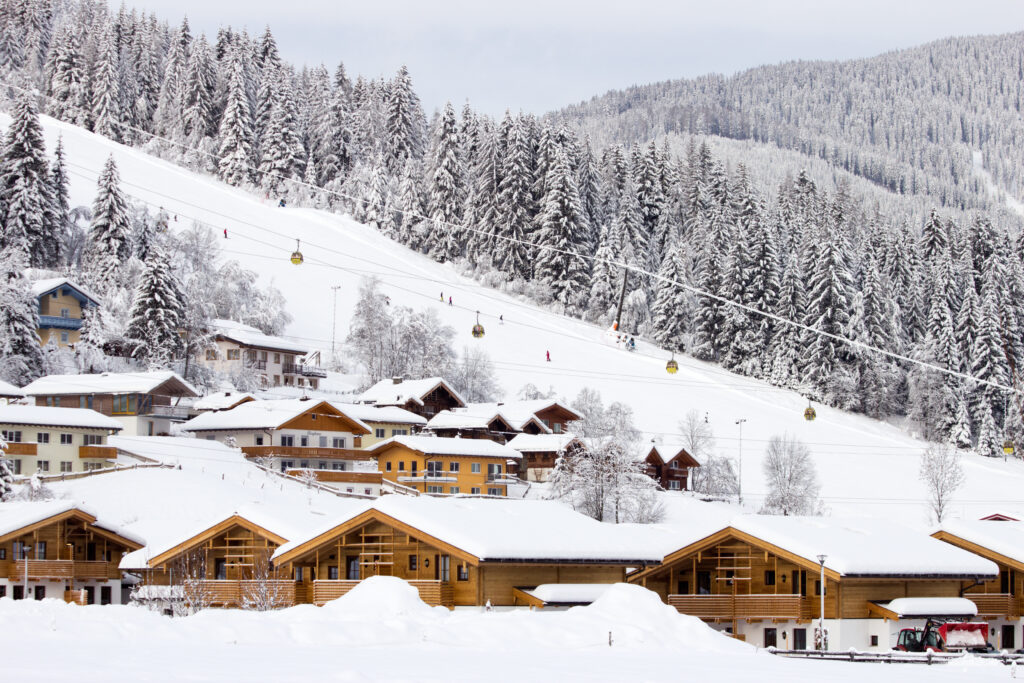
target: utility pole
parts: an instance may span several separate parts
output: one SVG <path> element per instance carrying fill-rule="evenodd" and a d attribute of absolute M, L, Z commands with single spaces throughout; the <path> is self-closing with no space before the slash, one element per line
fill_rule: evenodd
<path fill-rule="evenodd" d="M 819 626 L 820 650 L 826 650 L 826 640 L 823 622 L 824 618 L 826 581 L 825 583 L 824 565 L 827 555 L 823 554 L 819 554 L 817 558 L 820 564 L 820 603 Z"/>
<path fill-rule="evenodd" d="M 743 463 L 742 454 L 742 432 L 743 424 L 748 420 L 745 418 L 741 418 L 734 421 L 739 427 L 739 451 L 738 496 L 738 502 L 742 505 L 743 500 L 742 495 L 742 467 Z"/>
<path fill-rule="evenodd" d="M 624 269 L 622 289 L 620 294 L 614 328 L 616 332 L 621 332 L 621 317 L 626 293 L 629 271 Z"/>
<path fill-rule="evenodd" d="M 332 326 L 332 364 L 336 356 L 335 344 L 336 334 L 336 319 L 337 297 L 337 292 L 341 287 L 337 285 L 330 287 L 333 291 L 333 303 Z"/>

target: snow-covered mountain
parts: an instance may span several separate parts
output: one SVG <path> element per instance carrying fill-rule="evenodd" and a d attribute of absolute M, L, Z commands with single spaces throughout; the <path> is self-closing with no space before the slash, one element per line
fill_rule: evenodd
<path fill-rule="evenodd" d="M 68 160 L 72 204 L 90 204 L 103 162 L 113 153 L 120 170 L 124 192 L 155 210 L 162 207 L 172 215 L 171 229 L 183 229 L 198 220 L 228 238 L 222 242 L 224 256 L 236 260 L 282 290 L 294 320 L 286 334 L 313 347 L 329 350 L 336 330 L 332 325 L 333 287 L 338 286 L 336 338 L 346 337 L 361 278 L 378 276 L 393 305 L 435 308 L 442 321 L 456 328 L 460 345 L 481 345 L 491 357 L 507 396 L 526 383 L 552 387 L 569 400 L 584 386 L 599 389 L 605 401 L 619 400 L 632 405 L 645 438 L 674 437 L 679 420 L 692 408 L 707 416 L 721 454 L 738 459 L 742 445 L 743 497 L 749 507 L 757 509 L 766 489 L 760 463 L 769 437 L 789 431 L 811 448 L 821 480 L 824 503 L 834 513 L 897 516 L 909 523 L 926 523 L 925 493 L 918 479 L 919 455 L 927 445 L 895 426 L 818 405 L 816 421 L 804 421 L 806 398 L 683 356 L 678 374 L 671 376 L 664 371 L 670 354 L 640 341 L 634 354 L 607 345 L 603 329 L 537 308 L 458 275 L 454 269 L 396 244 L 370 228 L 343 217 L 311 209 L 279 208 L 275 199 L 252 195 L 71 125 L 43 117 L 47 148 L 52 150 L 62 135 Z M 995 511 L 1024 514 L 1019 492 L 1024 481 L 1024 464 L 966 456 L 966 483 L 955 498 L 952 516 L 975 517 Z M 297 267 L 288 261 L 299 239 L 306 263 Z M 476 340 L 469 333 L 478 312 L 487 334 Z M 11 119 L 3 114 L 0 123 L 5 129 Z"/>

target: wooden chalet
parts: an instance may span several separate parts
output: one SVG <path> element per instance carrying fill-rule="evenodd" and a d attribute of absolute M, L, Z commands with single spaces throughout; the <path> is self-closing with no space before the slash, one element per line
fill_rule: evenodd
<path fill-rule="evenodd" d="M 409 380 L 394 376 L 394 378 L 382 380 L 364 392 L 359 399 L 363 403 L 384 406 L 392 406 L 399 407 L 428 419 L 443 411 L 465 406 L 466 402 L 443 378 L 437 377 Z"/>
<path fill-rule="evenodd" d="M 668 491 L 689 490 L 689 473 L 691 468 L 699 467 L 700 463 L 683 447 L 679 445 L 652 443 L 651 447 L 647 453 L 644 461 L 646 473 L 664 489 Z"/>
<path fill-rule="evenodd" d="M 485 439 L 445 438 L 419 435 L 393 437 L 368 449 L 368 453 L 377 458 L 378 467 L 385 479 L 424 493 L 437 494 L 464 494 L 504 496 L 508 493 L 507 487 L 520 481 L 515 475 L 509 473 L 510 462 L 513 469 L 521 459 L 519 452 L 507 446 Z"/>
<path fill-rule="evenodd" d="M 518 435 L 508 443 L 509 447 L 519 452 L 522 456 L 522 460 L 519 465 L 518 475 L 530 482 L 546 482 L 556 464 L 557 459 L 563 455 L 585 450 L 585 446 L 582 441 L 570 434 L 528 434 L 524 433 Z"/>
<path fill-rule="evenodd" d="M 452 438 L 487 439 L 503 444 L 513 437 L 518 431 L 500 412 L 479 414 L 472 414 L 464 410 L 447 410 L 436 414 L 427 422 L 426 429 L 432 433 L 440 437 Z"/>
<path fill-rule="evenodd" d="M 540 501 L 501 501 L 476 499 L 440 500 L 424 497 L 386 496 L 342 521 L 332 523 L 304 538 L 281 547 L 274 557 L 274 564 L 296 580 L 296 601 L 321 605 L 345 594 L 364 579 L 373 576 L 396 576 L 413 584 L 427 604 L 450 606 L 510 606 L 531 604 L 525 592 L 543 584 L 609 584 L 624 581 L 626 569 L 658 561 L 653 545 L 625 528 L 601 524 L 556 503 Z"/>
<path fill-rule="evenodd" d="M 572 422 L 580 419 L 581 415 L 566 405 L 554 399 L 536 399 L 488 403 L 473 403 L 466 406 L 464 411 L 471 414 L 482 415 L 499 413 L 506 419 L 516 432 L 531 434 L 553 433 L 560 434 L 568 431 L 568 425 Z"/>
<path fill-rule="evenodd" d="M 118 565 L 124 553 L 137 550 L 144 545 L 141 539 L 99 520 L 93 513 L 68 501 L 47 502 L 17 502 L 0 505 L 0 598 L 7 596 L 16 599 L 31 597 L 35 599 L 56 598 L 81 604 L 120 604 L 122 600 L 122 575 Z"/>
<path fill-rule="evenodd" d="M 241 607 L 262 601 L 269 607 L 280 607 L 293 604 L 295 599 L 295 583 L 287 576 L 280 576 L 270 563 L 271 555 L 288 540 L 269 528 L 274 522 L 260 524 L 241 514 L 235 513 L 208 527 L 197 531 L 166 547 L 147 549 L 127 555 L 121 563 L 121 568 L 141 576 L 144 586 L 178 586 L 178 593 L 169 593 L 183 600 L 193 600 L 202 606 L 221 607 Z"/>
<path fill-rule="evenodd" d="M 39 323 L 38 332 L 41 344 L 45 345 L 52 342 L 63 348 L 71 347 L 79 342 L 86 311 L 100 307 L 99 299 L 81 286 L 65 278 L 52 278 L 34 281 L 31 288 L 38 304 Z"/>
<path fill-rule="evenodd" d="M 977 607 L 978 617 L 988 621 L 992 628 L 991 640 L 998 649 L 1012 651 L 1022 646 L 1024 634 L 1021 630 L 1020 620 L 1024 613 L 1024 523 L 1018 521 L 966 520 L 955 520 L 943 524 L 933 537 L 992 561 L 998 566 L 998 576 L 963 587 L 962 596 L 972 601 Z"/>
<path fill-rule="evenodd" d="M 339 471 L 354 470 L 372 460 L 372 454 L 362 449 L 362 437 L 371 432 L 366 424 L 342 411 L 339 404 L 311 399 L 286 399 L 244 402 L 229 410 L 202 413 L 184 424 L 183 429 L 201 438 L 232 443 L 240 448 L 247 457 L 283 471 L 296 469 L 332 470 Z"/>
<path fill-rule="evenodd" d="M 824 558 L 825 626 L 829 636 L 829 649 L 891 649 L 903 623 L 884 607 L 897 598 L 955 598 L 974 581 L 989 581 L 997 578 L 997 565 L 978 556 L 937 542 L 928 536 L 882 520 L 753 516 L 744 516 L 692 540 L 666 556 L 661 564 L 632 574 L 628 579 L 658 593 L 669 605 L 760 646 L 775 646 L 787 649 L 805 649 L 814 647 L 814 631 L 820 611 L 822 565 L 818 557 Z"/>

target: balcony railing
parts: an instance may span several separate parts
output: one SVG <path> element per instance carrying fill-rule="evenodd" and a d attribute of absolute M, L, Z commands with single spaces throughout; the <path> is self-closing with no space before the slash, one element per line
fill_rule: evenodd
<path fill-rule="evenodd" d="M 1002 618 L 1016 618 L 1022 616 L 1021 600 L 1011 594 L 997 593 L 968 593 L 963 596 L 976 604 L 978 617 Z"/>
<path fill-rule="evenodd" d="M 417 589 L 421 600 L 431 606 L 444 606 L 450 608 L 454 606 L 454 592 L 451 583 L 435 580 L 411 580 L 407 582 Z M 312 600 L 313 604 L 320 606 L 331 600 L 341 597 L 359 584 L 359 580 L 313 580 Z"/>
<path fill-rule="evenodd" d="M 264 371 L 267 369 L 267 361 L 263 360 L 249 360 L 247 359 L 245 364 L 247 368 Z"/>
<path fill-rule="evenodd" d="M 457 482 L 458 478 L 457 473 L 442 473 L 422 472 L 418 474 L 412 474 L 405 476 L 398 476 L 397 479 L 400 482 L 437 482 L 442 483 Z"/>
<path fill-rule="evenodd" d="M 188 419 L 190 409 L 186 406 L 156 405 L 150 405 L 144 414 L 148 416 L 169 418 L 174 419 Z"/>
<path fill-rule="evenodd" d="M 66 318 L 61 316 L 41 315 L 39 318 L 39 324 L 41 328 L 54 328 L 59 329 L 80 330 L 84 322 L 80 319 L 72 318 Z"/>
<path fill-rule="evenodd" d="M 704 619 L 720 619 L 724 620 L 761 618 L 798 619 L 802 617 L 802 596 L 798 595 L 757 594 L 747 595 L 674 595 L 668 595 L 668 603 L 682 613 Z"/>
<path fill-rule="evenodd" d="M 486 483 L 491 484 L 514 484 L 520 481 L 517 476 L 510 474 L 489 474 L 486 479 Z"/>
<path fill-rule="evenodd" d="M 248 457 L 289 457 L 315 459 L 314 458 L 353 460 L 369 460 L 373 457 L 369 452 L 356 449 L 320 447 L 285 446 L 243 446 L 242 451 Z"/>
<path fill-rule="evenodd" d="M 285 363 L 282 367 L 282 372 L 285 374 L 289 374 L 300 375 L 308 377 L 326 378 L 326 372 L 322 371 L 315 367 L 294 363 Z"/>
<path fill-rule="evenodd" d="M 38 451 L 38 444 L 33 442 L 31 443 L 19 442 L 17 443 L 8 443 L 6 451 L 5 451 L 8 456 L 36 456 Z"/>
<path fill-rule="evenodd" d="M 115 459 L 117 456 L 117 450 L 114 446 L 96 445 L 84 445 L 79 447 L 79 458 L 107 459 Z"/>
<path fill-rule="evenodd" d="M 275 607 L 286 607 L 295 604 L 295 590 L 296 582 L 291 580 L 266 579 L 268 580 L 202 580 L 184 589 L 187 595 L 190 591 L 198 597 L 214 606 L 237 607 L 250 603 L 258 602 Z"/>
<path fill-rule="evenodd" d="M 96 579 L 107 580 L 120 578 L 120 573 L 117 567 L 102 561 L 42 560 L 18 560 L 11 564 L 8 578 L 11 582 L 24 580 L 26 569 L 25 563 L 28 562 L 28 578 L 32 580 L 53 579 L 61 580 L 80 579 Z"/>

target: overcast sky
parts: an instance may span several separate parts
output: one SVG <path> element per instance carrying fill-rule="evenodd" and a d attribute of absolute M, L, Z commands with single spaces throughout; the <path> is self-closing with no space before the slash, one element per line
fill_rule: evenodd
<path fill-rule="evenodd" d="M 269 23 L 284 58 L 295 63 L 335 65 L 343 60 L 350 75 L 389 76 L 406 63 L 428 113 L 450 99 L 458 106 L 468 98 L 475 108 L 497 115 L 507 108 L 542 113 L 616 88 L 713 72 L 732 73 L 745 68 L 792 59 L 840 59 L 868 56 L 952 35 L 1004 33 L 1024 29 L 1024 3 L 1020 0 L 826 0 L 591 0 L 585 3 L 556 0 L 360 0 L 127 0 L 128 4 L 177 22 L 187 13 L 194 32 L 213 36 L 220 25 L 230 24 L 258 34 Z"/>

